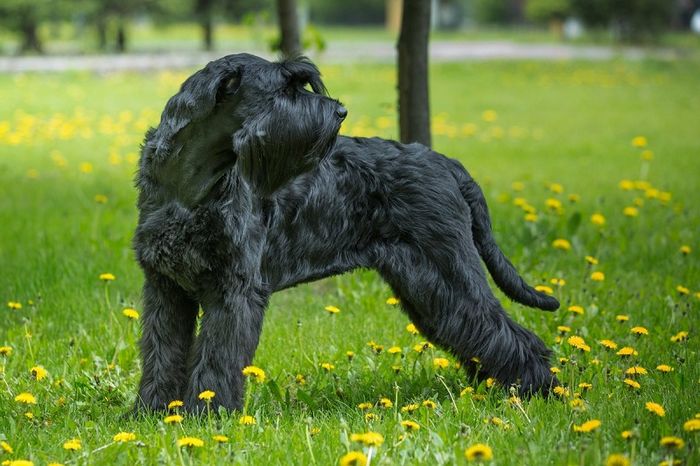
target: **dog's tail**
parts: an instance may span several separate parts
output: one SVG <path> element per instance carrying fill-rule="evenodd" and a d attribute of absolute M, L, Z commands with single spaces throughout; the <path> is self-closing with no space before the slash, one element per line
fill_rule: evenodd
<path fill-rule="evenodd" d="M 492 234 L 490 217 L 483 193 L 479 186 L 462 166 L 455 161 L 457 170 L 453 170 L 459 184 L 460 192 L 469 205 L 472 215 L 472 232 L 477 249 L 488 270 L 498 287 L 510 298 L 524 305 L 550 311 L 558 309 L 560 304 L 557 299 L 534 289 L 526 283 L 498 246 Z"/>

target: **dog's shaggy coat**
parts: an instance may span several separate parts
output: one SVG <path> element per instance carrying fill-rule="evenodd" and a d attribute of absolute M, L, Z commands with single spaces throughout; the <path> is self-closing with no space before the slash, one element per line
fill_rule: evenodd
<path fill-rule="evenodd" d="M 490 289 L 481 263 L 482 259 L 498 286 L 511 298 L 526 305 L 554 311 L 558 301 L 527 286 L 495 243 L 483 192 L 461 164 L 419 144 L 406 144 L 375 138 L 351 138 L 336 135 L 347 111 L 336 101 L 327 97 L 316 67 L 304 58 L 274 63 L 244 53 L 216 60 L 189 78 L 164 109 L 159 126 L 146 134 L 137 180 L 140 214 L 134 242 L 137 258 L 145 273 L 142 351 L 143 371 L 136 408 L 162 409 L 173 399 L 184 399 L 188 409 L 197 411 L 203 406 L 197 395 L 206 389 L 215 391 L 214 407 L 240 408 L 243 396 L 242 369 L 251 363 L 260 335 L 264 312 L 272 292 L 362 267 L 375 269 L 391 286 L 408 316 L 427 339 L 451 352 L 467 367 L 474 356 L 480 360 L 479 375 L 494 377 L 506 386 L 516 384 L 521 394 L 546 393 L 558 382 L 549 369 L 549 351 L 538 337 L 509 319 Z M 199 335 L 194 334 L 199 304 L 204 309 Z"/>

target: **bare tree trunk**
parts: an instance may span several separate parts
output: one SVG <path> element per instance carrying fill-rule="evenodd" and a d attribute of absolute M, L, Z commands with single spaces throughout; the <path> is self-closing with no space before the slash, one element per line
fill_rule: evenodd
<path fill-rule="evenodd" d="M 301 52 L 299 26 L 299 22 L 297 10 L 296 0 L 277 0 L 277 7 L 281 38 L 280 45 L 281 52 L 286 56 L 295 56 Z"/>
<path fill-rule="evenodd" d="M 213 50 L 213 23 L 212 18 L 213 0 L 197 0 L 195 6 L 195 14 L 198 19 L 199 23 L 202 28 L 203 38 L 203 45 L 205 50 L 209 51 Z"/>
<path fill-rule="evenodd" d="M 25 11 L 21 18 L 20 27 L 22 37 L 22 41 L 20 47 L 20 53 L 32 52 L 43 53 L 43 45 L 38 34 L 38 24 L 35 16 L 32 11 Z"/>
<path fill-rule="evenodd" d="M 98 15 L 98 17 L 95 24 L 96 26 L 98 38 L 98 49 L 101 51 L 105 51 L 107 48 L 107 24 L 105 19 L 102 15 Z"/>
<path fill-rule="evenodd" d="M 119 18 L 117 29 L 116 42 L 116 49 L 118 53 L 122 53 L 126 51 L 126 33 L 125 29 L 124 18 Z"/>
<path fill-rule="evenodd" d="M 431 0 L 404 0 L 400 35 L 397 46 L 398 50 L 399 123 L 401 141 L 405 143 L 418 142 L 430 147 L 431 143 L 428 77 L 428 41 L 430 28 Z"/>

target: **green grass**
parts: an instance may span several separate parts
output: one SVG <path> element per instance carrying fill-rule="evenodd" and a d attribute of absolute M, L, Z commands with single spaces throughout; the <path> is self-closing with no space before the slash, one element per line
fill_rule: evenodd
<path fill-rule="evenodd" d="M 362 271 L 276 294 L 271 302 L 255 364 L 267 371 L 268 383 L 250 386 L 249 413 L 258 420 L 255 426 L 239 426 L 239 413 L 185 420 L 180 426 L 164 425 L 160 415 L 138 419 L 122 418 L 133 402 L 139 376 L 138 323 L 122 316 L 124 307 L 140 308 L 141 275 L 129 246 L 136 221 L 134 175 L 139 140 L 187 73 L 93 75 L 81 74 L 0 76 L 0 301 L 0 344 L 12 347 L 11 355 L 0 357 L 0 436 L 15 452 L 0 452 L 0 460 L 30 459 L 39 465 L 54 461 L 69 464 L 336 464 L 342 455 L 363 446 L 349 440 L 350 434 L 374 430 L 384 435 L 384 444 L 373 450 L 372 464 L 464 464 L 464 450 L 477 442 L 491 446 L 494 464 L 601 464 L 611 453 L 624 453 L 636 464 L 656 464 L 672 456 L 690 465 L 700 463 L 696 433 L 683 431 L 683 423 L 700 413 L 698 343 L 700 300 L 698 178 L 700 168 L 698 131 L 700 64 L 693 62 L 523 63 L 448 64 L 433 67 L 431 75 L 435 149 L 460 159 L 482 184 L 490 204 L 497 241 L 530 283 L 550 285 L 564 306 L 552 314 L 515 305 L 498 295 L 513 318 L 537 332 L 554 351 L 553 361 L 570 393 L 569 399 L 533 400 L 512 404 L 504 387 L 476 386 L 455 368 L 434 370 L 432 360 L 446 355 L 435 348 L 420 355 L 411 348 L 423 340 L 406 332 L 407 318 L 385 300 L 392 295 L 374 272 Z M 395 136 L 395 71 L 389 66 L 323 66 L 328 88 L 348 106 L 350 113 L 343 132 Z M 622 191 L 617 185 L 622 179 L 646 181 L 672 198 L 662 203 L 652 190 Z M 635 364 L 648 369 L 636 391 L 623 385 L 624 371 Z M 598 344 L 604 338 L 637 349 L 637 356 L 626 360 Z M 393 399 L 393 409 L 371 408 L 377 418 L 368 422 L 358 403 Z M 524 212 L 512 202 L 521 196 L 538 211 L 537 223 L 524 222 Z M 643 162 L 631 139 L 645 135 L 654 160 Z M 187 434 L 205 440 L 202 448 L 179 449 L 174 442 Z M 658 445 L 664 435 L 681 436 L 686 445 L 678 451 Z M 432 399 L 438 407 L 403 414 L 399 407 Z M 602 426 L 591 433 L 575 433 L 572 426 L 598 418 Z M 120 431 L 136 433 L 137 442 L 113 445 L 112 437 Z M 583 353 L 566 342 L 570 335 L 582 336 L 591 349 Z M 37 405 L 24 405 L 13 400 L 22 391 L 34 394 Z M 667 413 L 662 418 L 645 409 L 645 402 L 661 403 Z M 401 420 L 417 421 L 421 430 L 404 436 Z M 562 201 L 562 213 L 549 212 L 544 204 L 548 197 Z M 34 380 L 29 369 L 40 364 L 49 372 L 44 380 Z M 65 450 L 62 444 L 73 437 L 82 440 L 80 451 Z M 556 238 L 568 239 L 572 249 L 565 251 L 551 247 Z M 622 210 L 637 200 L 639 216 L 625 217 Z M 648 328 L 649 336 L 634 336 L 629 330 L 636 325 Z M 607 221 L 602 228 L 588 220 L 598 211 Z M 673 343 L 669 339 L 681 331 L 689 332 L 688 341 Z M 606 273 L 603 283 L 588 278 L 594 269 Z M 583 408 L 569 405 L 575 392 L 582 394 Z M 488 123 L 481 117 L 487 109 L 496 112 L 497 120 Z M 229 436 L 229 444 L 215 445 L 213 434 Z M 403 358 L 386 353 L 394 344 L 403 349 Z M 382 354 L 374 355 L 368 341 L 385 346 Z M 585 308 L 582 316 L 566 310 L 574 303 Z M 109 271 L 117 280 L 104 284 L 98 277 Z M 478 397 L 459 395 L 470 383 Z M 655 369 L 660 363 L 675 368 L 666 375 Z M 328 304 L 341 308 L 336 316 L 323 311 Z M 597 266 L 586 265 L 586 254 L 599 259 Z M 551 182 L 563 185 L 563 193 L 551 192 Z M 552 277 L 567 281 L 561 288 L 550 284 Z M 324 361 L 336 365 L 328 374 L 320 366 Z M 678 252 L 683 244 L 693 248 L 688 256 Z M 622 440 L 623 430 L 633 431 L 632 440 Z M 578 385 L 591 382 L 592 390 L 582 392 Z M 677 285 L 688 287 L 690 295 L 679 294 Z M 617 322 L 617 314 L 629 315 L 629 322 Z M 22 303 L 21 309 L 9 309 L 9 301 Z M 513 191 L 514 181 L 524 184 L 523 191 Z M 294 381 L 298 373 L 306 378 L 303 386 Z M 560 337 L 560 324 L 572 329 Z M 107 196 L 104 204 L 96 202 L 95 195 Z M 504 425 L 489 422 L 495 415 Z M 357 354 L 349 362 L 345 351 Z"/>

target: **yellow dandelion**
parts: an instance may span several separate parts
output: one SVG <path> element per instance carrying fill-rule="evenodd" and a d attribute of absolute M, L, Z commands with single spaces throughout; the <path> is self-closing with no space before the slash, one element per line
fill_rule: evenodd
<path fill-rule="evenodd" d="M 582 337 L 574 335 L 568 338 L 567 341 L 568 344 L 580 350 L 585 352 L 589 352 L 591 348 L 590 347 L 590 346 L 586 344 L 584 339 Z"/>
<path fill-rule="evenodd" d="M 96 194 L 94 197 L 94 201 L 99 204 L 106 204 L 108 201 L 108 197 L 102 194 Z"/>
<path fill-rule="evenodd" d="M 563 398 L 567 398 L 571 395 L 568 389 L 564 387 L 560 386 L 556 386 L 553 390 L 553 393 L 558 396 Z"/>
<path fill-rule="evenodd" d="M 565 239 L 560 238 L 553 240 L 552 246 L 556 249 L 567 251 L 571 249 L 571 245 L 569 241 Z"/>
<path fill-rule="evenodd" d="M 626 378 L 623 381 L 626 385 L 633 389 L 637 389 L 641 388 L 641 385 L 636 381 L 632 379 Z"/>
<path fill-rule="evenodd" d="M 629 316 L 627 315 L 618 314 L 620 315 L 616 315 L 616 320 L 619 322 L 626 322 L 629 320 Z"/>
<path fill-rule="evenodd" d="M 608 466 L 630 466 L 631 464 L 630 460 L 625 455 L 621 454 L 612 454 L 608 456 L 605 465 Z"/>
<path fill-rule="evenodd" d="M 575 193 L 572 193 L 568 195 L 568 198 L 571 203 L 576 203 L 580 201 L 581 197 L 580 195 Z"/>
<path fill-rule="evenodd" d="M 548 189 L 552 192 L 556 194 L 561 194 L 564 190 L 564 186 L 559 183 L 551 183 L 548 185 Z"/>
<path fill-rule="evenodd" d="M 22 309 L 22 304 L 19 302 L 13 301 L 9 301 L 7 304 L 8 308 L 12 309 L 13 310 L 17 310 Z"/>
<path fill-rule="evenodd" d="M 30 369 L 30 373 L 37 381 L 41 381 L 42 380 L 48 376 L 48 372 L 44 367 L 40 366 L 35 366 Z"/>
<path fill-rule="evenodd" d="M 323 362 L 325 363 L 321 363 L 320 366 L 321 368 L 328 372 L 332 371 L 335 367 L 334 365 L 328 362 Z"/>
<path fill-rule="evenodd" d="M 620 181 L 618 185 L 620 189 L 627 191 L 630 191 L 634 189 L 634 182 L 630 180 L 624 179 Z"/>
<path fill-rule="evenodd" d="M 639 211 L 637 207 L 632 206 L 628 206 L 623 209 L 623 215 L 627 216 L 628 217 L 636 217 L 639 215 Z"/>
<path fill-rule="evenodd" d="M 184 402 L 180 400 L 173 400 L 167 406 L 169 410 L 171 410 L 182 407 L 184 406 Z"/>
<path fill-rule="evenodd" d="M 239 424 L 248 426 L 257 424 L 257 423 L 256 419 L 252 416 L 248 415 L 244 415 L 239 418 Z"/>
<path fill-rule="evenodd" d="M 582 306 L 577 305 L 573 305 L 568 307 L 568 311 L 572 313 L 580 315 L 584 314 L 584 310 Z"/>
<path fill-rule="evenodd" d="M 636 326 L 632 328 L 631 327 L 630 332 L 638 336 L 644 335 L 648 335 L 649 334 L 648 330 L 644 327 L 640 326 Z"/>
<path fill-rule="evenodd" d="M 203 440 L 195 437 L 182 437 L 177 440 L 178 447 L 182 447 L 197 448 L 201 447 L 205 444 Z"/>
<path fill-rule="evenodd" d="M 599 263 L 598 259 L 592 256 L 588 255 L 586 257 L 585 255 L 585 260 L 588 264 L 592 265 L 596 265 Z"/>
<path fill-rule="evenodd" d="M 555 375 L 560 373 L 561 371 L 562 370 L 557 367 L 550 367 L 550 372 Z"/>
<path fill-rule="evenodd" d="M 556 327 L 559 333 L 564 334 L 565 334 L 571 331 L 571 329 L 569 326 L 565 326 L 561 325 Z"/>
<path fill-rule="evenodd" d="M 646 149 L 641 152 L 640 157 L 643 160 L 648 161 L 653 160 L 654 156 L 654 155 L 653 151 Z"/>
<path fill-rule="evenodd" d="M 366 422 L 370 422 L 375 420 L 379 418 L 378 417 L 375 413 L 369 412 L 364 415 L 364 417 Z"/>
<path fill-rule="evenodd" d="M 537 291 L 544 293 L 548 295 L 552 295 L 553 294 L 553 290 L 551 287 L 544 285 L 537 285 L 533 288 Z"/>
<path fill-rule="evenodd" d="M 596 272 L 592 272 L 590 276 L 591 280 L 601 282 L 605 280 L 605 276 L 603 272 L 599 271 L 594 271 Z"/>
<path fill-rule="evenodd" d="M 527 222 L 534 223 L 538 221 L 538 215 L 534 213 L 527 213 L 526 215 L 525 213 L 524 220 Z"/>
<path fill-rule="evenodd" d="M 522 191 L 525 189 L 525 185 L 523 182 L 519 181 L 513 181 L 511 185 L 511 189 L 518 192 Z"/>
<path fill-rule="evenodd" d="M 552 198 L 549 198 L 545 200 L 545 205 L 548 209 L 556 211 L 561 211 L 562 207 L 562 204 L 560 200 Z"/>
<path fill-rule="evenodd" d="M 628 440 L 632 439 L 635 435 L 633 431 L 629 430 L 626 430 L 621 432 L 621 436 L 624 440 Z"/>
<path fill-rule="evenodd" d="M 627 375 L 633 376 L 640 375 L 645 375 L 649 372 L 643 367 L 639 366 L 634 366 L 629 368 L 625 371 L 626 376 Z"/>
<path fill-rule="evenodd" d="M 379 401 L 379 405 L 383 408 L 387 408 L 385 409 L 392 408 L 393 406 L 393 401 L 387 398 L 381 398 Z"/>
<path fill-rule="evenodd" d="M 646 402 L 645 405 L 646 409 L 651 412 L 659 416 L 660 417 L 664 417 L 665 415 L 665 410 L 662 405 L 659 404 L 654 402 Z"/>
<path fill-rule="evenodd" d="M 206 391 L 202 391 L 198 396 L 198 399 L 206 401 L 211 401 L 215 396 L 215 392 L 210 390 L 204 390 Z"/>
<path fill-rule="evenodd" d="M 346 356 L 350 362 L 351 361 L 352 361 L 355 356 L 355 353 L 352 351 L 346 351 Z"/>
<path fill-rule="evenodd" d="M 401 302 L 400 301 L 398 298 L 394 297 L 390 297 L 386 300 L 386 304 L 389 305 L 397 305 Z"/>
<path fill-rule="evenodd" d="M 399 354 L 403 351 L 402 350 L 400 347 L 396 346 L 392 346 L 386 351 L 390 354 Z"/>
<path fill-rule="evenodd" d="M 338 307 L 330 305 L 324 307 L 325 311 L 326 311 L 330 314 L 336 314 L 340 313 L 340 309 Z"/>
<path fill-rule="evenodd" d="M 116 434 L 115 434 L 113 438 L 114 443 L 115 442 L 119 442 L 124 443 L 136 440 L 136 436 L 135 433 L 131 432 L 120 432 Z"/>
<path fill-rule="evenodd" d="M 635 147 L 638 148 L 644 148 L 648 145 L 648 141 L 646 137 L 644 136 L 635 136 L 632 140 L 631 144 Z"/>
<path fill-rule="evenodd" d="M 592 389 L 593 385 L 590 383 L 585 382 L 581 382 L 578 386 L 581 390 L 586 391 Z"/>
<path fill-rule="evenodd" d="M 0 441 L 0 450 L 1 450 L 6 453 L 12 454 L 13 453 L 13 449 L 10 445 L 10 444 L 5 441 Z"/>
<path fill-rule="evenodd" d="M 17 460 L 8 460 L 1 462 L 2 466 L 34 466 L 33 462 L 29 460 L 24 460 L 21 459 Z"/>
<path fill-rule="evenodd" d="M 428 342 L 421 342 L 421 343 L 414 345 L 413 350 L 419 353 L 421 353 L 425 350 L 433 348 L 432 344 Z"/>
<path fill-rule="evenodd" d="M 692 251 L 691 247 L 688 245 L 682 245 L 680 248 L 680 253 L 684 255 L 689 255 Z"/>
<path fill-rule="evenodd" d="M 585 422 L 579 426 L 580 425 L 574 425 L 573 428 L 574 432 L 584 433 L 588 433 L 593 431 L 597 429 L 601 426 L 601 420 L 594 419 Z"/>
<path fill-rule="evenodd" d="M 474 391 L 473 387 L 468 386 L 466 387 L 460 391 L 460 397 L 462 397 L 468 394 L 474 393 L 472 392 Z"/>
<path fill-rule="evenodd" d="M 683 424 L 683 428 L 685 431 L 692 432 L 700 431 L 700 419 L 696 418 L 695 419 L 691 419 L 687 421 Z"/>
<path fill-rule="evenodd" d="M 449 367 L 449 360 L 445 358 L 434 358 L 433 361 L 433 366 L 437 369 L 443 369 Z"/>
<path fill-rule="evenodd" d="M 612 340 L 604 339 L 599 342 L 601 345 L 608 349 L 613 350 L 617 349 L 618 345 L 613 341 Z"/>
<path fill-rule="evenodd" d="M 367 462 L 367 457 L 363 452 L 357 451 L 351 451 L 341 457 L 339 461 L 339 466 L 366 466 Z"/>
<path fill-rule="evenodd" d="M 229 442 L 229 438 L 227 436 L 219 434 L 212 436 L 212 438 L 213 440 L 218 443 L 227 443 Z"/>
<path fill-rule="evenodd" d="M 682 342 L 688 339 L 688 332 L 686 331 L 681 331 L 670 338 L 671 342 Z"/>
<path fill-rule="evenodd" d="M 411 413 L 415 411 L 419 408 L 419 405 L 415 403 L 412 403 L 401 407 L 400 411 L 403 413 Z"/>
<path fill-rule="evenodd" d="M 23 392 L 14 397 L 14 401 L 24 404 L 36 404 L 37 402 L 35 396 L 30 393 L 26 392 Z"/>
<path fill-rule="evenodd" d="M 373 408 L 374 404 L 369 402 L 364 402 L 357 405 L 357 407 L 361 410 L 365 410 Z"/>
<path fill-rule="evenodd" d="M 163 421 L 167 424 L 174 424 L 181 423 L 184 417 L 178 414 L 173 414 L 175 415 L 170 415 L 165 417 Z"/>
<path fill-rule="evenodd" d="M 681 285 L 676 286 L 676 290 L 679 294 L 684 295 L 688 295 L 690 294 L 690 290 L 686 287 Z"/>
<path fill-rule="evenodd" d="M 660 443 L 661 446 L 671 449 L 682 449 L 685 445 L 684 441 L 680 438 L 673 436 L 666 436 L 661 438 Z"/>
<path fill-rule="evenodd" d="M 487 388 L 491 388 L 495 386 L 496 382 L 496 379 L 492 377 L 488 377 L 485 382 Z"/>
<path fill-rule="evenodd" d="M 673 371 L 674 370 L 673 367 L 670 366 L 665 364 L 661 364 L 656 367 L 656 371 L 657 370 L 663 373 L 668 373 Z"/>
<path fill-rule="evenodd" d="M 9 346 L 0 346 L 0 355 L 5 356 L 9 356 L 12 354 L 13 348 Z"/>
<path fill-rule="evenodd" d="M 487 444 L 478 443 L 471 446 L 465 450 L 464 455 L 468 461 L 488 461 L 493 458 L 493 454 L 492 450 Z"/>
<path fill-rule="evenodd" d="M 105 282 L 113 281 L 116 280 L 116 276 L 111 273 L 103 273 L 99 275 L 99 279 Z"/>
<path fill-rule="evenodd" d="M 498 117 L 496 111 L 489 109 L 490 110 L 485 110 L 482 114 L 482 120 L 486 122 L 494 122 L 496 121 Z"/>
<path fill-rule="evenodd" d="M 351 434 L 350 440 L 354 442 L 362 443 L 366 446 L 373 446 L 377 447 L 382 445 L 384 441 L 384 438 L 382 434 L 375 432 L 370 431 L 363 433 L 355 433 Z"/>
<path fill-rule="evenodd" d="M 406 420 L 405 421 L 401 421 L 401 426 L 405 428 L 408 431 L 417 431 L 420 429 L 420 425 L 414 421 Z"/>
<path fill-rule="evenodd" d="M 124 308 L 122 311 L 122 315 L 127 318 L 131 320 L 138 320 L 140 315 L 138 311 L 132 308 Z"/>
<path fill-rule="evenodd" d="M 242 374 L 247 377 L 251 377 L 255 381 L 259 383 L 263 383 L 266 379 L 266 375 L 263 369 L 255 366 L 247 366 L 242 370 Z"/>
<path fill-rule="evenodd" d="M 436 406 L 437 406 L 435 402 L 431 400 L 425 400 L 422 402 L 422 406 L 427 408 L 431 410 L 436 408 Z"/>
<path fill-rule="evenodd" d="M 419 333 L 419 332 L 416 327 L 413 323 L 409 323 L 406 327 L 406 331 L 413 335 L 418 335 Z"/>
<path fill-rule="evenodd" d="M 638 355 L 638 353 L 634 348 L 630 347 L 622 347 L 616 354 L 623 357 L 636 356 Z"/>
<path fill-rule="evenodd" d="M 590 220 L 592 223 L 598 226 L 602 226 L 606 223 L 606 219 L 605 218 L 602 214 L 598 213 L 595 213 L 591 216 Z"/>
<path fill-rule="evenodd" d="M 63 448 L 67 450 L 74 451 L 80 450 L 82 448 L 81 441 L 80 439 L 74 438 L 63 443 Z"/>

